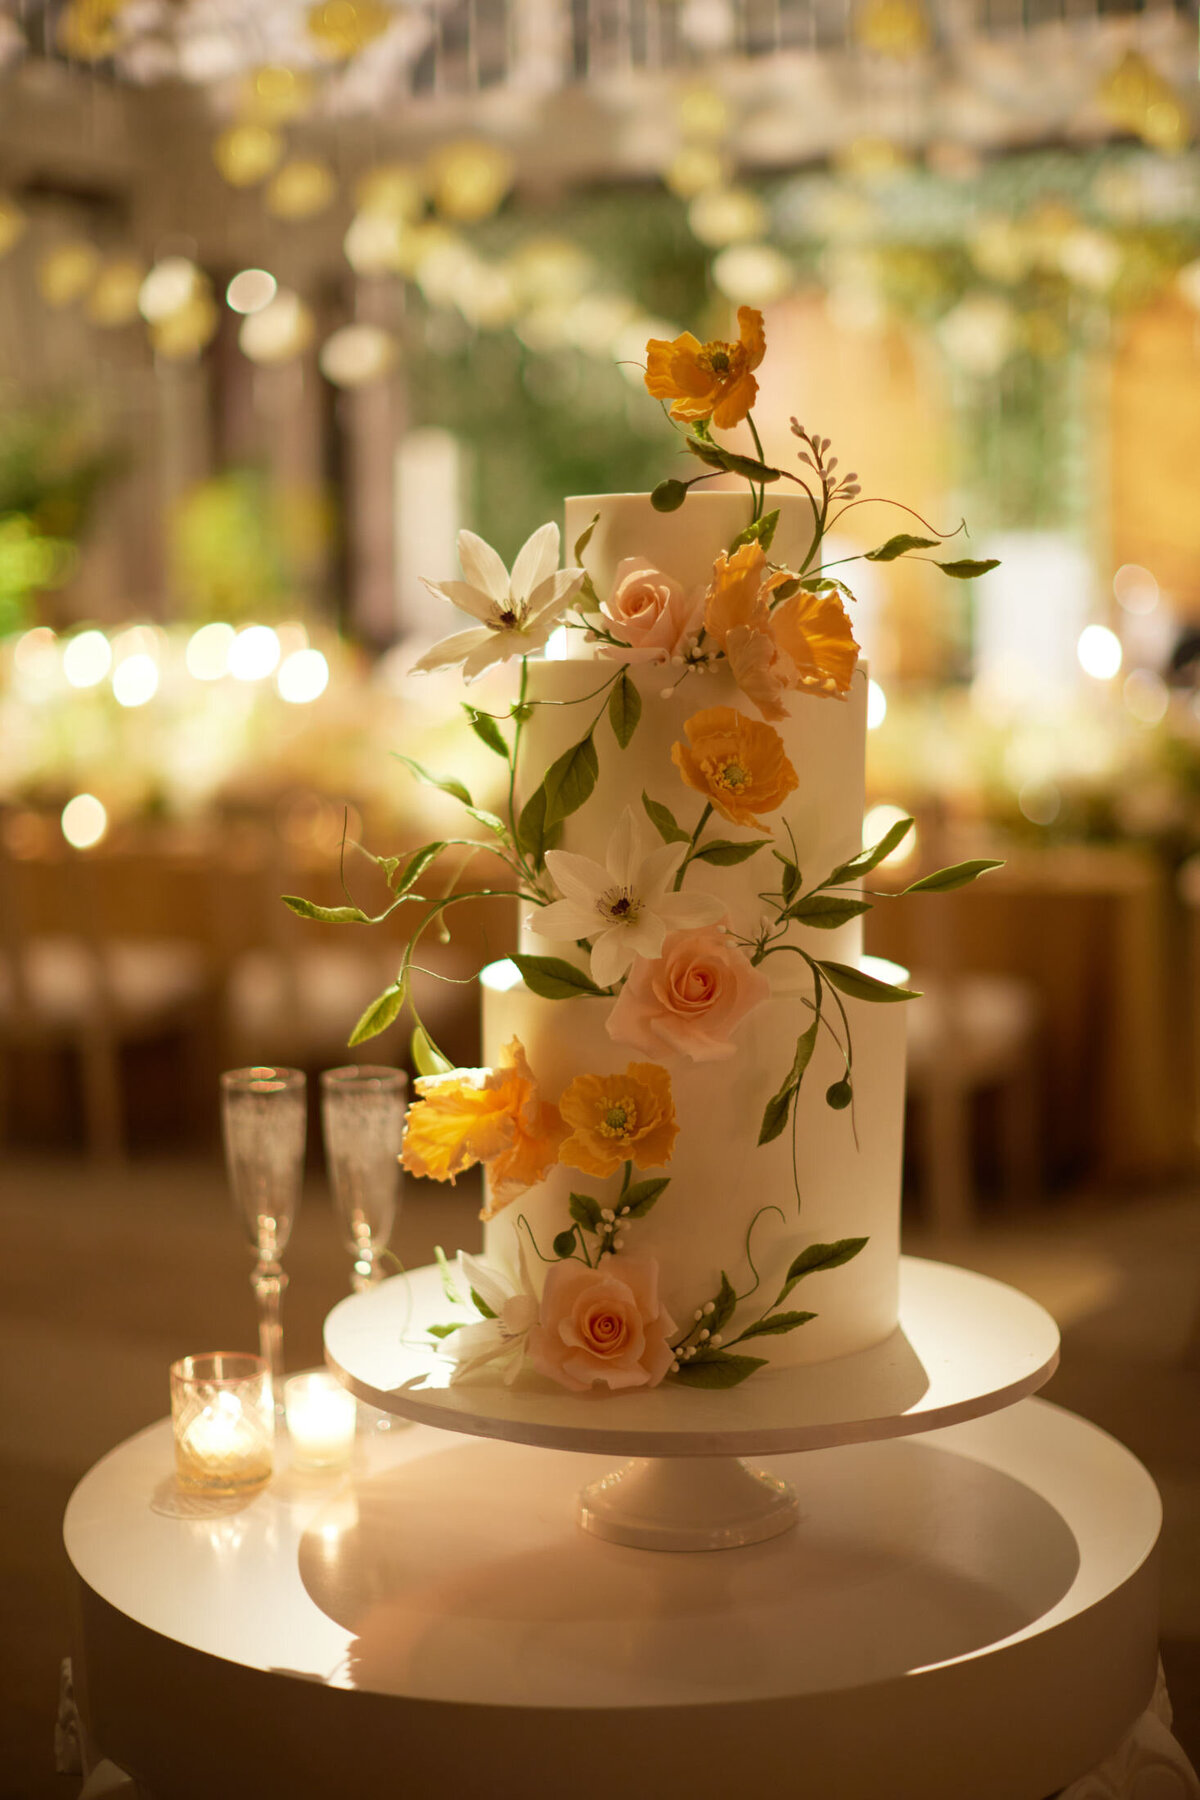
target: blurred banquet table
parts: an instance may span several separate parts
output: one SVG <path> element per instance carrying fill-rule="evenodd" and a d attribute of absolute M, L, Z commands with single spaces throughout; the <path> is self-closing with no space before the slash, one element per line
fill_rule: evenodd
<path fill-rule="evenodd" d="M 951 977 L 960 970 L 1023 976 L 1037 990 L 1042 1006 L 1041 1082 L 1048 1175 L 1121 1181 L 1155 1180 L 1195 1164 L 1194 1066 L 1189 919 L 1178 898 L 1172 869 L 1145 851 L 1109 846 L 1058 846 L 1035 850 L 985 843 L 965 834 L 935 860 L 943 863 L 983 855 L 1005 857 L 1005 864 L 973 887 L 933 899 L 923 897 L 875 906 L 867 921 L 867 948 L 922 973 Z M 897 876 L 906 882 L 920 871 L 906 868 Z"/>
<path fill-rule="evenodd" d="M 580 1532 L 571 1511 L 578 1484 L 612 1466 L 610 1459 L 456 1437 L 420 1425 L 360 1438 L 351 1474 L 322 1482 L 285 1469 L 250 1502 L 191 1502 L 174 1488 L 170 1424 L 153 1425 L 105 1457 L 75 1489 L 63 1527 L 79 1600 L 74 1673 L 89 1761 L 110 1757 L 156 1800 L 408 1792 L 508 1800 L 536 1792 L 585 1799 L 675 1800 L 725 1784 L 792 1792 L 795 1782 L 829 1800 L 1041 1800 L 1057 1792 L 1178 1800 L 1200 1793 L 1156 1696 L 1158 1492 L 1139 1462 L 1100 1430 L 1044 1402 L 1028 1400 L 994 1416 L 910 1438 L 764 1459 L 801 1492 L 799 1527 L 762 1545 L 689 1555 L 631 1549 Z M 1102 1764 L 1107 1787 L 1071 1786 Z"/>

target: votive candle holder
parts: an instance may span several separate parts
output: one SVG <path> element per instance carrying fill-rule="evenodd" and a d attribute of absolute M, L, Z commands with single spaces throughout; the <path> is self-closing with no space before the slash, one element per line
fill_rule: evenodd
<path fill-rule="evenodd" d="M 185 1357 L 172 1364 L 170 1372 L 171 1401 L 177 1481 L 190 1492 L 218 1496 L 249 1494 L 265 1485 L 272 1475 L 274 1460 L 274 1411 L 270 1373 L 263 1357 L 238 1352 L 217 1352 Z"/>
<path fill-rule="evenodd" d="M 293 1467 L 304 1470 L 323 1471 L 340 1470 L 348 1465 L 355 1439 L 357 1408 L 354 1396 L 325 1370 L 291 1376 L 285 1383 L 284 1400 Z"/>

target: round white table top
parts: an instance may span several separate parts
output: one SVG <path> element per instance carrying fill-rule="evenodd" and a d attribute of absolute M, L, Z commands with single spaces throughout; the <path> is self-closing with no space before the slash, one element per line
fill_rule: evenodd
<path fill-rule="evenodd" d="M 79 1577 L 106 1602 L 151 1631 L 233 1663 L 390 1695 L 508 1707 L 645 1708 L 865 1689 L 947 1668 L 1069 1628 L 1133 1577 L 1152 1554 L 1161 1521 L 1157 1490 L 1139 1462 L 1100 1430 L 1043 1402 L 1027 1401 L 1001 1414 L 913 1438 L 770 1459 L 764 1465 L 797 1485 L 801 1524 L 772 1542 L 725 1553 L 670 1555 L 612 1546 L 581 1533 L 571 1515 L 576 1489 L 611 1463 L 520 1446 L 470 1442 L 417 1426 L 361 1438 L 351 1474 L 321 1479 L 285 1470 L 249 1502 L 192 1502 L 175 1491 L 169 1421 L 150 1427 L 109 1454 L 79 1483 L 65 1515 L 65 1547 Z M 719 1666 L 695 1646 L 721 1641 Z"/>
<path fill-rule="evenodd" d="M 1004 1408 L 1036 1391 L 1054 1373 L 1059 1353 L 1059 1329 L 1045 1309 L 1020 1291 L 974 1272 L 909 1256 L 901 1260 L 899 1329 L 873 1348 L 826 1362 L 760 1370 L 734 1393 L 691 1389 L 665 1383 L 653 1391 L 579 1396 L 527 1372 L 512 1388 L 491 1371 L 451 1387 L 452 1364 L 426 1335 L 429 1325 L 458 1315 L 445 1297 L 437 1267 L 422 1268 L 340 1301 L 325 1319 L 326 1360 L 350 1390 L 376 1407 L 447 1430 L 570 1451 L 651 1456 L 776 1454 L 920 1433 Z"/>

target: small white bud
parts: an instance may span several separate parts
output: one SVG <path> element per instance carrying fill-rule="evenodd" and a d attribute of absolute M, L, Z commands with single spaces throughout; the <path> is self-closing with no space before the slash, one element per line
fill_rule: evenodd
<path fill-rule="evenodd" d="M 613 1247 L 616 1251 L 622 1249 L 624 1245 L 624 1239 L 618 1236 L 613 1238 Z"/>
<path fill-rule="evenodd" d="M 705 1315 L 711 1315 L 715 1310 L 715 1304 L 712 1300 L 704 1304 L 703 1311 Z"/>
<path fill-rule="evenodd" d="M 601 1217 L 603 1220 L 610 1221 L 614 1219 L 615 1215 L 612 1208 L 603 1208 L 601 1211 Z"/>
<path fill-rule="evenodd" d="M 711 1336 L 710 1331 L 706 1328 L 699 1333 L 699 1342 L 706 1342 Z"/>
<path fill-rule="evenodd" d="M 694 1313 L 694 1320 L 698 1322 L 702 1319 L 703 1315 L 702 1309 L 696 1309 Z"/>
<path fill-rule="evenodd" d="M 722 1344 L 723 1340 L 722 1334 L 718 1332 L 712 1334 L 709 1341 L 712 1347 L 718 1347 Z"/>

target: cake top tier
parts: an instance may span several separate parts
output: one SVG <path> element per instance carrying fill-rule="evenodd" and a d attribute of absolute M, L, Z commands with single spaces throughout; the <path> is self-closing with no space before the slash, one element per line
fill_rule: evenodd
<path fill-rule="evenodd" d="M 565 502 L 565 545 L 567 556 L 574 560 L 574 548 L 595 518 L 596 524 L 582 556 L 601 601 L 610 593 L 621 561 L 634 556 L 669 574 L 688 591 L 708 588 L 717 556 L 728 549 L 753 520 L 753 505 L 744 487 L 735 491 L 693 492 L 679 509 L 666 513 L 655 511 L 648 494 L 570 497 Z M 772 499 L 771 510 L 780 512 L 769 552 L 771 562 L 796 570 L 802 566 L 813 539 L 813 510 L 805 494 L 786 494 Z"/>

